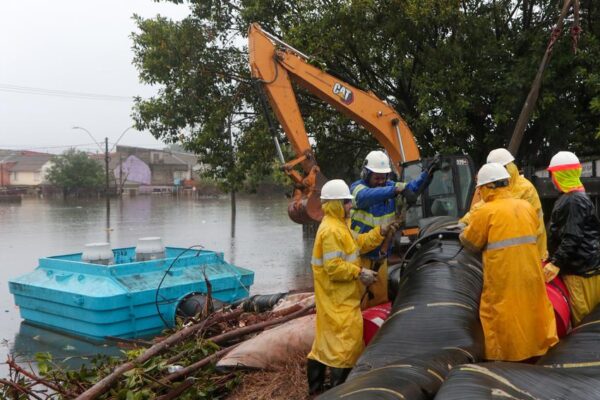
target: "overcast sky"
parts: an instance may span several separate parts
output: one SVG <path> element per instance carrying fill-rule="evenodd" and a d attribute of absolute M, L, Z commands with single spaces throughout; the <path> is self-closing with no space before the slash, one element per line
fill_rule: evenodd
<path fill-rule="evenodd" d="M 0 148 L 27 149 L 57 153 L 70 146 L 79 145 L 80 149 L 91 150 L 97 147 L 84 131 L 71 129 L 74 125 L 88 129 L 99 142 L 108 137 L 113 144 L 123 131 L 134 123 L 130 116 L 133 102 L 126 98 L 138 95 L 149 98 L 157 89 L 139 84 L 137 71 L 132 64 L 133 59 L 131 33 L 137 29 L 131 17 L 134 13 L 148 18 L 160 14 L 178 20 L 188 14 L 188 6 L 141 0 L 0 0 Z M 130 129 L 118 144 L 159 148 L 164 146 L 149 134 Z M 79 97 L 80 93 L 91 94 L 93 98 L 109 96 L 107 100 L 91 100 Z"/>

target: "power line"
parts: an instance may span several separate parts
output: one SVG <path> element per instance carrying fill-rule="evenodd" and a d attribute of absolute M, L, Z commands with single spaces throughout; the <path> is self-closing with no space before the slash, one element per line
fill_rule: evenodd
<path fill-rule="evenodd" d="M 14 147 L 15 151 L 20 150 L 32 150 L 49 149 L 64 148 L 79 147 L 92 146 L 96 146 L 96 143 L 85 143 L 83 144 L 62 145 L 50 146 L 32 147 L 25 145 L 4 145 L 0 144 L 0 149 L 10 149 Z"/>
<path fill-rule="evenodd" d="M 0 91 L 5 92 L 22 94 L 50 96 L 68 98 L 73 98 L 90 100 L 113 101 L 127 101 L 129 102 L 133 100 L 133 96 L 123 96 L 92 93 L 68 91 L 65 90 L 49 89 L 15 85 L 0 83 Z"/>

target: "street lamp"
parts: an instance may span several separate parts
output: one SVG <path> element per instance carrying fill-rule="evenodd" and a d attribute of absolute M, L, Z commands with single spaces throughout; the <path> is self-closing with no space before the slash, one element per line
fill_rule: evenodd
<path fill-rule="evenodd" d="M 105 156 L 105 193 L 108 203 L 109 191 L 109 161 L 108 140 L 108 136 L 105 139 L 105 150 L 104 148 Z M 102 147 L 88 130 L 82 127 L 75 126 L 71 129 L 77 129 L 85 131 L 94 141 L 102 152 Z"/>
<path fill-rule="evenodd" d="M 90 132 L 86 129 L 82 127 L 76 126 L 75 126 L 71 128 L 73 129 L 77 129 L 82 130 L 87 133 L 90 137 L 97 145 L 100 149 L 101 151 L 102 149 L 102 147 L 99 142 L 96 141 L 96 140 Z"/>
<path fill-rule="evenodd" d="M 134 126 L 130 126 L 124 130 L 116 141 L 111 149 L 111 153 L 114 150 L 118 143 L 123 137 L 126 132 L 131 129 L 135 127 Z"/>
<path fill-rule="evenodd" d="M 123 172 L 123 165 L 120 151 L 119 154 L 119 178 L 118 193 L 120 197 L 122 194 L 124 184 L 122 176 Z M 114 150 L 119 142 L 123 137 L 127 131 L 135 127 L 133 126 L 129 126 L 124 130 L 113 145 L 111 149 L 111 153 Z"/>
<path fill-rule="evenodd" d="M 106 228 L 107 242 L 110 242 L 110 210 L 109 187 L 109 161 L 108 140 L 108 136 L 105 139 L 105 146 L 104 150 L 105 154 L 105 187 L 106 209 Z M 82 127 L 75 126 L 71 129 L 77 129 L 85 131 L 94 141 L 102 151 L 102 147 L 88 130 Z"/>

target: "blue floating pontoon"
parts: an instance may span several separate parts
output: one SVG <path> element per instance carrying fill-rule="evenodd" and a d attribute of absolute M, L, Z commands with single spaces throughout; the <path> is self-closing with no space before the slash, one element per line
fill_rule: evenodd
<path fill-rule="evenodd" d="M 104 265 L 82 262 L 82 253 L 40 258 L 38 267 L 32 272 L 9 281 L 10 292 L 14 295 L 16 304 L 20 309 L 21 317 L 31 323 L 93 339 L 102 339 L 107 336 L 133 338 L 157 334 L 168 324 L 173 327 L 178 306 L 183 300 L 195 294 L 207 292 L 206 277 L 211 284 L 212 298 L 227 303 L 247 297 L 254 278 L 252 271 L 229 264 L 223 259 L 223 253 L 203 250 L 188 250 L 181 248 L 166 247 L 164 258 L 146 261 L 136 261 L 135 247 L 113 249 L 114 265 Z"/>

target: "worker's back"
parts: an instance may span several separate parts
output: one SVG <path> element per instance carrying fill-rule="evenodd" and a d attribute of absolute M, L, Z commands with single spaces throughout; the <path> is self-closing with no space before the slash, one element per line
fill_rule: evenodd
<path fill-rule="evenodd" d="M 483 249 L 484 283 L 480 306 L 480 315 L 486 336 L 486 359 L 516 361 L 544 354 L 548 348 L 557 341 L 553 310 L 546 295 L 544 281 L 539 252 L 536 243 L 538 227 L 537 213 L 527 201 L 513 198 L 507 189 L 498 189 L 498 194 L 472 213 L 471 222 L 464 232 L 465 239 L 476 247 Z"/>
<path fill-rule="evenodd" d="M 486 250 L 493 250 L 499 248 L 509 247 L 515 245 L 529 243 L 535 243 L 537 238 L 538 220 L 536 213 L 532 206 L 525 200 L 509 197 L 505 198 L 500 198 L 486 203 L 481 207 L 489 219 L 489 226 Z"/>

